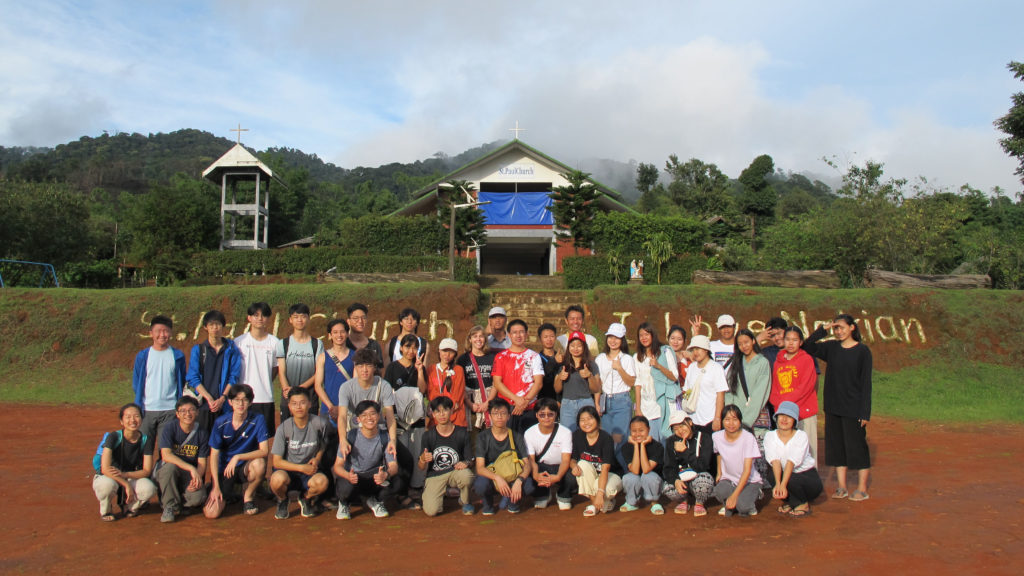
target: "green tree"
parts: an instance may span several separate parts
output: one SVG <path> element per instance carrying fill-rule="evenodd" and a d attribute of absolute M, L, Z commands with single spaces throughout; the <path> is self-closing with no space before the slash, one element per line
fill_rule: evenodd
<path fill-rule="evenodd" d="M 85 195 L 73 190 L 65 184 L 0 181 L 0 257 L 49 263 L 57 266 L 86 257 L 90 251 L 89 204 Z"/>
<path fill-rule="evenodd" d="M 720 171 L 716 165 L 705 163 L 695 157 L 682 164 L 674 153 L 666 163 L 666 170 L 673 179 L 668 188 L 669 195 L 674 202 L 687 213 L 702 218 L 718 215 L 723 215 L 733 210 L 733 201 L 728 193 L 729 181 L 728 177 Z"/>
<path fill-rule="evenodd" d="M 556 235 L 561 238 L 571 238 L 574 243 L 574 248 L 577 254 L 580 247 L 588 247 L 593 239 L 593 222 L 596 212 L 597 187 L 588 180 L 590 175 L 577 169 L 561 175 L 568 181 L 568 185 L 554 187 L 549 196 L 553 202 L 548 208 L 554 218 Z"/>
<path fill-rule="evenodd" d="M 657 272 L 657 281 L 660 286 L 661 283 L 661 273 L 663 265 L 666 262 L 673 256 L 673 246 L 667 234 L 663 232 L 659 232 L 643 243 L 643 247 L 650 261 Z"/>
<path fill-rule="evenodd" d="M 1024 183 L 1024 92 L 1017 92 L 1011 96 L 1011 107 L 1007 114 L 998 119 L 994 123 L 997 128 L 1008 136 L 1000 140 L 1000 144 L 1006 153 L 1016 158 L 1019 163 L 1015 173 L 1022 178 L 1020 182 Z M 1024 63 L 1012 61 L 1006 65 L 1016 79 L 1024 81 Z"/>
<path fill-rule="evenodd" d="M 469 206 L 456 209 L 455 244 L 458 251 L 465 252 L 470 246 L 486 244 L 486 225 L 483 212 L 478 206 Z M 465 204 L 467 200 L 465 194 L 467 192 L 474 196 L 475 188 L 471 183 L 465 180 L 449 180 L 446 187 L 441 187 L 439 191 L 438 213 L 440 222 L 446 229 L 450 225 L 451 209 L 451 204 Z"/>
<path fill-rule="evenodd" d="M 742 189 L 738 202 L 739 208 L 750 220 L 751 238 L 751 248 L 756 250 L 756 237 L 758 220 L 770 220 L 774 213 L 778 198 L 774 189 L 766 178 L 774 172 L 774 162 L 770 155 L 760 155 L 745 169 L 741 172 L 739 179 Z"/>
<path fill-rule="evenodd" d="M 659 172 L 657 168 L 654 164 L 649 164 L 641 163 L 637 166 L 636 183 L 637 189 L 643 194 L 649 191 L 657 184 L 659 177 Z"/>
<path fill-rule="evenodd" d="M 131 237 L 129 259 L 146 267 L 147 271 L 168 279 L 183 278 L 191 254 L 198 251 L 217 248 L 220 239 L 219 220 L 219 195 L 214 187 L 205 182 L 179 174 L 167 185 L 155 185 L 150 192 L 132 199 L 127 210 L 125 223 Z"/>

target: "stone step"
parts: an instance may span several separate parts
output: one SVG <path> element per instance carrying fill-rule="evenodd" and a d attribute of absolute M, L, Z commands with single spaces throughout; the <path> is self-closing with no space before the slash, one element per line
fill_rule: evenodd
<path fill-rule="evenodd" d="M 481 275 L 478 279 L 478 283 L 482 288 L 489 289 L 518 288 L 526 289 L 551 290 L 560 290 L 564 288 L 563 276 L 545 276 L 541 275 L 535 276 L 505 275 Z"/>

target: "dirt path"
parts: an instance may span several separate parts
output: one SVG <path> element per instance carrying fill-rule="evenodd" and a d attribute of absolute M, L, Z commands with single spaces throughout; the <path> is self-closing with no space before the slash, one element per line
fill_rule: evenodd
<path fill-rule="evenodd" d="M 869 502 L 818 500 L 812 517 L 798 520 L 778 515 L 772 503 L 755 518 L 721 518 L 713 506 L 708 517 L 653 516 L 645 511 L 584 519 L 581 504 L 569 512 L 529 509 L 519 516 L 464 517 L 456 513 L 429 520 L 419 512 L 400 511 L 386 521 L 360 514 L 347 523 L 335 520 L 332 514 L 275 522 L 269 503 L 261 500 L 262 513 L 247 518 L 231 510 L 228 517 L 212 522 L 200 516 L 186 517 L 171 525 L 161 525 L 156 505 L 138 519 L 102 524 L 91 488 L 91 458 L 102 432 L 116 427 L 116 411 L 98 408 L 8 405 L 0 422 L 0 484 L 4 489 L 0 512 L 0 573 L 120 574 L 126 572 L 162 573 L 193 568 L 227 574 L 284 572 L 303 573 L 335 567 L 347 574 L 506 574 L 535 574 L 554 570 L 568 574 L 713 573 L 762 574 L 792 567 L 824 573 L 889 574 L 1019 574 L 1024 554 L 1022 471 L 1024 428 L 1018 426 L 950 427 L 879 420 L 869 428 L 875 468 Z M 831 492 L 835 481 L 828 477 L 825 490 Z"/>

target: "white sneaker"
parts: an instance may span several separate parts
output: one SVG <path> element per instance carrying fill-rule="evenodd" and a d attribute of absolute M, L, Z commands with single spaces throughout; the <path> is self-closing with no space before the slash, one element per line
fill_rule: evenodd
<path fill-rule="evenodd" d="M 559 511 L 566 511 L 571 510 L 572 506 L 572 503 L 570 502 L 557 501 Z"/>
<path fill-rule="evenodd" d="M 376 518 L 385 518 L 389 516 L 389 512 L 388 511 L 382 502 L 374 498 L 369 498 L 365 501 L 367 505 L 373 512 Z"/>
<path fill-rule="evenodd" d="M 351 515 L 350 510 L 348 504 L 341 503 L 339 502 L 336 513 L 336 519 L 341 520 L 347 520 L 351 519 Z"/>

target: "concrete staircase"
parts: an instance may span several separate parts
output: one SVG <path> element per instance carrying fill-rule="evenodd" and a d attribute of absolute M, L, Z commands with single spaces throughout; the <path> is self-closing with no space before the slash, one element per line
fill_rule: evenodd
<path fill-rule="evenodd" d="M 529 343 L 537 342 L 537 328 L 545 322 L 551 322 L 556 328 L 556 332 L 560 334 L 565 331 L 564 312 L 569 305 L 576 304 L 583 305 L 585 296 L 583 291 L 549 290 L 494 290 L 490 292 L 492 306 L 501 306 L 507 311 L 509 320 L 517 318 L 524 320 L 529 328 Z"/>
<path fill-rule="evenodd" d="M 477 280 L 482 289 L 498 290 L 507 289 L 550 290 L 562 290 L 564 285 L 562 276 L 533 275 L 481 275 Z"/>

